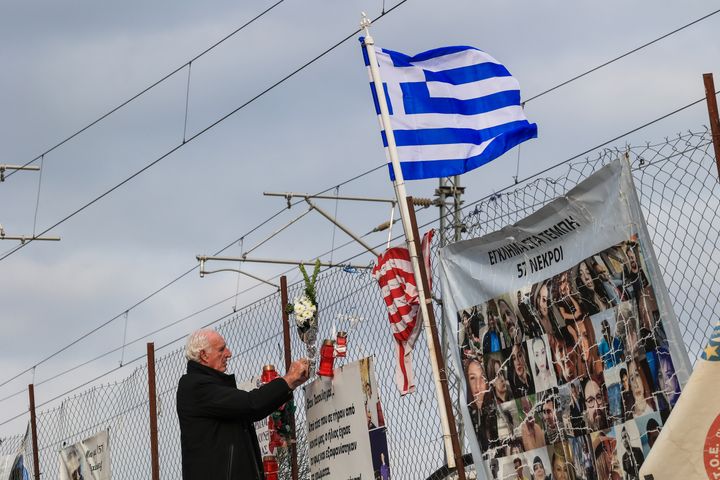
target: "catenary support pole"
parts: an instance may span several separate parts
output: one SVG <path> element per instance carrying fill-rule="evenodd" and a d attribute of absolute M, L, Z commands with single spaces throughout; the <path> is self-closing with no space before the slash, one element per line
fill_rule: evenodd
<path fill-rule="evenodd" d="M 33 467 L 35 480 L 40 480 L 39 459 L 39 453 L 37 435 L 36 409 L 35 405 L 34 384 L 29 384 L 28 388 L 30 407 L 29 405 L 31 424 L 32 445 L 33 455 Z"/>
<path fill-rule="evenodd" d="M 374 41 L 369 32 L 369 20 L 365 17 L 361 24 L 365 34 L 364 47 L 369 59 L 369 66 L 373 80 L 373 84 L 380 109 L 381 128 L 385 132 L 388 147 L 387 151 L 391 161 L 395 180 L 393 184 L 401 216 L 403 228 L 417 286 L 420 309 L 423 318 L 427 318 L 429 296 L 422 287 L 422 283 L 419 274 L 419 258 L 410 224 L 408 206 L 406 200 L 405 184 L 399 160 L 397 149 L 382 81 L 374 48 Z M 452 442 L 442 389 L 440 382 L 440 376 L 435 349 L 429 329 L 428 322 L 424 322 L 425 336 L 427 342 L 438 404 L 448 467 L 455 468 L 455 459 L 452 453 Z"/>
<path fill-rule="evenodd" d="M 714 84 L 713 73 L 705 73 L 703 76 L 708 111 L 715 156 L 718 173 L 718 179 L 720 182 L 720 120 Z"/>
<path fill-rule="evenodd" d="M 155 351 L 153 342 L 147 342 L 147 349 L 148 383 L 149 405 L 150 433 L 151 464 L 152 480 L 160 480 L 159 467 L 158 436 L 157 415 L 157 405 L 155 367 Z"/>
<path fill-rule="evenodd" d="M 281 304 L 283 327 L 284 351 L 285 371 L 289 370 L 292 361 L 291 353 L 290 330 L 289 315 L 286 309 L 288 302 L 287 277 L 283 275 L 280 279 L 281 300 Z M 297 446 L 296 443 L 296 433 L 295 416 L 291 417 L 291 425 L 292 436 L 289 448 L 290 453 L 292 480 L 298 480 Z"/>
<path fill-rule="evenodd" d="M 464 225 L 462 224 L 461 209 L 462 202 L 461 197 L 464 190 L 460 185 L 460 175 L 455 175 L 453 181 L 453 198 L 454 210 L 453 214 L 454 232 L 454 241 L 457 242 L 462 239 L 462 233 L 464 229 Z"/>
<path fill-rule="evenodd" d="M 465 480 L 465 474 L 463 456 L 451 403 L 450 395 L 449 391 L 445 359 L 442 353 L 437 327 L 434 314 L 434 310 L 430 304 L 427 309 L 427 316 L 424 317 L 424 322 L 429 325 L 433 345 L 439 370 L 442 395 L 444 400 L 445 414 L 448 419 L 448 423 L 452 445 L 453 452 L 459 480 Z M 415 212 L 412 201 L 412 197 L 407 197 L 407 202 L 411 227 L 413 234 L 416 251 L 422 252 L 421 247 Z M 419 269 L 420 279 L 422 283 L 422 289 L 429 293 L 430 291 L 430 286 L 424 262 L 420 262 Z"/>

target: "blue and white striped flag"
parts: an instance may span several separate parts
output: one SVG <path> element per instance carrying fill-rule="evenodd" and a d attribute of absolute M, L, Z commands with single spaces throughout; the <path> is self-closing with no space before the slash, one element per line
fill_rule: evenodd
<path fill-rule="evenodd" d="M 520 105 L 520 92 L 518 82 L 503 65 L 486 53 L 475 48 L 466 46 L 451 46 L 431 50 L 412 56 L 374 46 L 367 45 L 375 50 L 382 80 L 404 179 L 418 179 L 450 176 L 464 173 L 493 160 L 520 143 L 537 136 L 537 125 L 528 122 Z M 371 89 L 378 116 L 380 108 L 371 77 Z M 384 130 L 381 136 L 389 159 L 387 138 Z M 369 67 L 369 57 L 363 46 L 365 65 Z M 391 180 L 395 176 L 390 164 Z"/>

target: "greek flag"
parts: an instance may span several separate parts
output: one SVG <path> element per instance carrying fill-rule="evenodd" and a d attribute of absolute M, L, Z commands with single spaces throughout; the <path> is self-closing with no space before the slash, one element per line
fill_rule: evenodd
<path fill-rule="evenodd" d="M 520 92 L 518 82 L 503 65 L 486 53 L 475 48 L 466 46 L 453 46 L 434 49 L 412 56 L 370 45 L 366 47 L 375 49 L 404 180 L 452 176 L 469 171 L 493 160 L 520 143 L 537 136 L 537 125 L 528 122 L 520 105 Z M 371 78 L 371 89 L 376 110 L 380 114 L 379 104 Z M 381 134 L 389 160 L 387 138 L 384 129 Z M 363 47 L 365 65 L 369 67 L 369 56 Z M 389 163 L 391 180 L 395 180 L 392 167 Z M 364 37 L 359 40 L 364 46 Z"/>

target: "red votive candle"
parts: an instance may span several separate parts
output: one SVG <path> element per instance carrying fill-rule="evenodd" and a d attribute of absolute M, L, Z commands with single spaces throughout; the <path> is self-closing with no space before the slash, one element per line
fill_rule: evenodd
<path fill-rule="evenodd" d="M 347 332 L 339 331 L 337 334 L 335 349 L 336 355 L 338 357 L 346 357 L 347 347 Z"/>
<path fill-rule="evenodd" d="M 278 463 L 276 457 L 273 455 L 268 455 L 263 457 L 263 468 L 265 475 L 265 480 L 278 480 Z"/>
<path fill-rule="evenodd" d="M 323 343 L 320 354 L 320 365 L 318 371 L 318 375 L 323 376 L 329 377 L 333 377 L 334 349 L 334 344 L 333 340 L 327 339 Z"/>
<path fill-rule="evenodd" d="M 261 381 L 264 385 L 275 379 L 279 376 L 273 364 L 268 364 L 263 367 L 263 371 L 261 377 Z"/>

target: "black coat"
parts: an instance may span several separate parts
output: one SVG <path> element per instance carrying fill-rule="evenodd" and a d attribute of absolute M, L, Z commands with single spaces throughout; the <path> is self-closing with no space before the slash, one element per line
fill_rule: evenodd
<path fill-rule="evenodd" d="M 237 389 L 234 375 L 228 375 L 193 361 L 188 361 L 187 373 L 181 377 L 177 392 L 177 411 L 181 430 L 182 472 L 184 480 L 247 480 L 264 478 L 259 446 L 253 423 L 268 416 L 292 397 L 292 391 L 282 377 L 248 393 Z"/>

